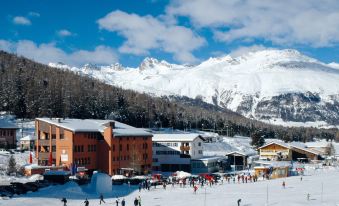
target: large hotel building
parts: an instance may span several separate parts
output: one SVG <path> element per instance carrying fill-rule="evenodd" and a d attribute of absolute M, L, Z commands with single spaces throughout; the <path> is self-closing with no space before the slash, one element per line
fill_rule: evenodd
<path fill-rule="evenodd" d="M 64 166 L 70 168 L 75 164 L 79 167 L 84 167 L 90 172 L 96 170 L 108 173 L 110 175 L 118 174 L 125 168 L 131 169 L 140 174 L 144 174 L 150 172 L 152 163 L 152 134 L 145 131 L 116 121 L 110 120 L 78 119 L 44 118 L 37 118 L 35 124 L 37 139 L 36 143 L 38 163 L 40 165 L 49 165 Z"/>

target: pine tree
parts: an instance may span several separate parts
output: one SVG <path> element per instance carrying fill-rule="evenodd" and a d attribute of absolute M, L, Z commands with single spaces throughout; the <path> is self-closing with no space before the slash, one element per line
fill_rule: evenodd
<path fill-rule="evenodd" d="M 9 160 L 8 162 L 7 173 L 9 174 L 18 172 L 17 171 L 16 164 L 15 157 L 14 159 L 13 155 L 11 155 Z"/>
<path fill-rule="evenodd" d="M 256 148 L 258 148 L 265 144 L 264 134 L 261 130 L 259 131 L 254 131 L 256 132 L 252 133 L 251 138 L 252 138 L 251 145 L 255 147 Z"/>

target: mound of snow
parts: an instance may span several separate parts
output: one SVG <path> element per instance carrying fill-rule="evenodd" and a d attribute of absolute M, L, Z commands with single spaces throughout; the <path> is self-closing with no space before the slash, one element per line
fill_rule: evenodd
<path fill-rule="evenodd" d="M 112 183 L 111 178 L 109 175 L 102 173 L 97 173 L 93 174 L 90 185 L 89 184 L 90 189 L 98 194 L 105 194 L 112 192 Z"/>
<path fill-rule="evenodd" d="M 178 171 L 176 172 L 175 173 L 177 178 L 186 178 L 192 176 L 191 174 L 183 171 Z"/>
<path fill-rule="evenodd" d="M 122 175 L 114 175 L 110 178 L 113 180 L 121 180 L 126 179 L 126 177 Z"/>

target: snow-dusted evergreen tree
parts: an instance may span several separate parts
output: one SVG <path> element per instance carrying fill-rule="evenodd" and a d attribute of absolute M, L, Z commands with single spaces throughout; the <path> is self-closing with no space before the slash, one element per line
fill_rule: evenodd
<path fill-rule="evenodd" d="M 15 157 L 14 159 L 13 155 L 11 155 L 8 161 L 7 171 L 7 175 L 8 174 L 16 173 L 17 171 Z"/>

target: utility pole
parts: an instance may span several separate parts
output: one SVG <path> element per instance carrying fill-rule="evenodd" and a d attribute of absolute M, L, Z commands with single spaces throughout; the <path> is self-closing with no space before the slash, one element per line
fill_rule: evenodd
<path fill-rule="evenodd" d="M 266 206 L 270 205 L 269 204 L 269 194 L 268 189 L 268 185 L 267 183 L 266 194 Z"/>
<path fill-rule="evenodd" d="M 206 187 L 203 189 L 205 189 L 204 202 L 204 206 L 206 206 L 206 194 L 207 184 Z"/>
<path fill-rule="evenodd" d="M 322 181 L 321 190 L 321 202 L 323 202 L 323 183 Z"/>

